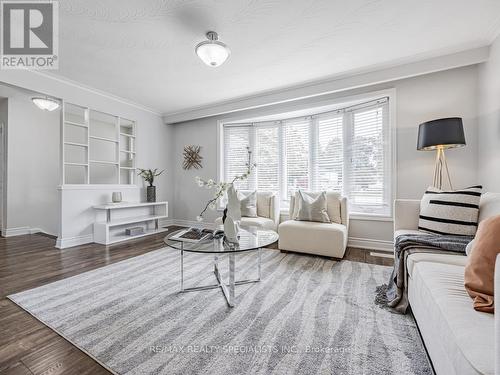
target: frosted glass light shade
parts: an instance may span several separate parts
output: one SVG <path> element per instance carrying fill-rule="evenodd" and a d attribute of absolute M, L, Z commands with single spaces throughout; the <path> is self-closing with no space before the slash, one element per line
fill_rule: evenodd
<path fill-rule="evenodd" d="M 41 97 L 35 97 L 33 98 L 32 99 L 33 103 L 39 108 L 46 111 L 53 111 L 59 108 L 60 105 L 58 101 L 53 99 Z"/>
<path fill-rule="evenodd" d="M 213 67 L 217 67 L 221 65 L 229 58 L 230 52 L 226 45 L 224 43 L 214 40 L 208 40 L 210 41 L 205 41 L 198 44 L 195 49 L 196 53 L 201 60 L 207 65 Z"/>

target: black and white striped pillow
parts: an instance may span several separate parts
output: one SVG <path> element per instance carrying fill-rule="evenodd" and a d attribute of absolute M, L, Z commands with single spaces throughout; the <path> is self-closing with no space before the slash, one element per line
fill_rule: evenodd
<path fill-rule="evenodd" d="M 430 186 L 425 193 L 421 201 L 418 229 L 422 231 L 438 234 L 449 235 L 464 235 L 471 236 L 475 235 L 478 223 L 479 205 L 482 190 L 482 186 L 475 186 L 455 191 L 444 191 Z"/>

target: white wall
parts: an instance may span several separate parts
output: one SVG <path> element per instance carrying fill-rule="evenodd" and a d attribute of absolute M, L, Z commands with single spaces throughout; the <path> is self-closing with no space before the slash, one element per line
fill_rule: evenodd
<path fill-rule="evenodd" d="M 217 171 L 217 121 L 228 118 L 234 120 L 323 105 L 343 97 L 390 88 L 396 89 L 397 197 L 406 198 L 420 198 L 425 189 L 432 181 L 432 177 L 435 154 L 431 152 L 421 152 L 416 150 L 418 125 L 424 121 L 442 117 L 455 116 L 463 117 L 464 121 L 467 144 L 466 148 L 448 151 L 447 156 L 455 186 L 466 186 L 477 182 L 477 66 L 469 66 L 397 81 L 390 83 L 309 99 L 223 116 L 205 118 L 173 125 L 174 131 L 174 172 L 175 188 L 173 204 L 176 220 L 193 221 L 207 199 L 211 197 L 211 192 L 198 188 L 194 181 L 196 175 L 208 178 L 215 178 Z M 351 220 L 350 237 L 378 241 L 390 241 L 392 237 L 392 221 Z M 186 171 L 182 169 L 182 148 L 189 144 L 202 146 L 203 169 Z M 212 212 L 206 216 L 206 221 L 211 221 L 219 214 Z"/>
<path fill-rule="evenodd" d="M 29 232 L 38 229 L 50 234 L 57 234 L 58 228 L 58 197 L 56 187 L 59 180 L 58 162 L 59 158 L 59 147 L 54 147 L 54 143 L 59 141 L 59 114 L 55 112 L 44 112 L 35 107 L 31 101 L 32 94 L 24 90 L 0 85 L 0 96 L 6 97 L 8 116 L 6 123 L 7 127 L 7 196 L 5 234 L 10 235 Z"/>
<path fill-rule="evenodd" d="M 195 221 L 197 216 L 203 208 L 207 201 L 213 196 L 213 191 L 200 188 L 195 183 L 195 176 L 201 176 L 205 178 L 216 178 L 217 174 L 217 120 L 214 118 L 207 118 L 193 121 L 177 125 L 170 125 L 174 130 L 173 136 L 174 140 L 174 168 L 173 166 L 175 185 L 173 203 L 173 209 L 175 220 Z M 202 163 L 203 168 L 199 170 L 195 169 L 185 170 L 182 168 L 183 158 L 182 152 L 185 145 L 198 145 L 202 147 L 200 153 L 203 158 Z M 207 211 L 205 217 L 207 222 L 213 222 L 218 215 L 212 211 Z"/>
<path fill-rule="evenodd" d="M 173 178 L 171 157 L 172 153 L 172 135 L 173 129 L 163 124 L 161 115 L 119 99 L 72 83 L 29 71 L 0 71 L 0 81 L 63 99 L 69 102 L 137 121 L 137 167 L 166 169 L 166 172 L 157 179 L 157 199 L 171 201 L 173 194 Z M 58 191 L 59 178 L 50 185 L 51 191 L 56 192 L 56 203 L 51 202 L 51 206 L 58 210 L 54 215 L 50 211 L 50 220 L 56 219 L 58 228 L 47 232 L 59 235 L 59 240 L 71 239 L 75 245 L 79 238 L 82 242 L 88 242 L 89 236 L 92 232 L 91 225 L 95 220 L 93 212 L 88 210 L 90 206 L 110 200 L 111 191 L 121 190 L 116 187 L 104 187 L 100 190 L 91 190 L 92 194 L 83 187 L 80 194 L 63 190 Z M 14 160 L 10 162 L 11 151 L 9 150 L 9 165 L 16 175 L 12 176 L 18 184 L 22 184 L 23 179 L 21 166 L 27 163 L 37 167 L 44 159 L 40 159 L 40 154 L 33 152 L 21 142 L 20 136 L 13 136 L 13 150 L 17 149 L 20 155 L 24 155 L 20 161 Z M 59 134 L 43 138 L 43 147 L 49 155 L 59 150 Z M 134 194 L 128 190 L 124 191 L 125 198 L 130 194 L 130 199 L 145 199 L 145 186 L 139 178 Z M 12 203 L 13 211 L 22 211 L 24 207 L 20 199 L 14 199 Z M 40 227 L 39 222 L 31 224 L 25 219 L 21 219 L 14 225 Z M 17 129 L 22 134 L 30 131 L 26 122 L 22 121 Z M 51 170 L 59 173 L 59 162 L 57 157 L 57 161 L 49 163 Z M 42 112 L 31 105 L 37 116 L 42 116 Z M 65 207 L 58 207 L 57 200 L 64 201 Z M 76 223 L 71 219 L 79 215 L 81 219 Z M 61 225 L 59 218 L 63 212 L 65 216 L 61 218 L 65 225 Z M 72 199 L 81 200 L 72 206 Z M 59 111 L 53 114 L 59 118 Z M 33 188 L 27 184 L 25 189 Z M 58 123 L 55 128 L 59 131 Z M 9 205 L 11 198 L 9 194 Z"/>
<path fill-rule="evenodd" d="M 425 188 L 431 184 L 435 157 L 435 152 L 416 151 L 418 125 L 424 121 L 438 118 L 455 116 L 463 118 L 467 147 L 448 150 L 446 154 L 453 184 L 457 188 L 464 187 L 478 183 L 477 162 L 477 65 L 395 82 L 398 90 L 397 127 L 397 135 L 398 197 L 407 198 L 420 198 Z"/>
<path fill-rule="evenodd" d="M 478 165 L 480 180 L 484 187 L 485 191 L 489 191 L 500 192 L 500 35 L 491 46 L 490 53 L 490 57 L 488 61 L 479 65 L 479 92 L 478 96 L 479 106 L 479 154 Z"/>

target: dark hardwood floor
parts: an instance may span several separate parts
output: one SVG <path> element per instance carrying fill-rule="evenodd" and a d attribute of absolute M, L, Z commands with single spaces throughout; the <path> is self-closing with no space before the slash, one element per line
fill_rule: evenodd
<path fill-rule="evenodd" d="M 55 248 L 55 239 L 38 234 L 5 238 L 0 239 L 0 373 L 17 375 L 32 374 L 56 375 L 61 374 L 109 374 L 109 372 L 88 356 L 6 298 L 7 295 L 26 290 L 101 267 L 163 247 L 163 240 L 165 233 L 107 247 L 102 245 L 92 244 L 61 250 Z M 344 259 L 375 264 L 392 265 L 392 259 L 372 256 L 368 250 L 348 248 Z M 175 226 L 169 230 L 176 230 Z"/>

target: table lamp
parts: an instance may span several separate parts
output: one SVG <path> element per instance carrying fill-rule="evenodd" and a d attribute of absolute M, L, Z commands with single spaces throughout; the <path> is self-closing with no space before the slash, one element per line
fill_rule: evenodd
<path fill-rule="evenodd" d="M 449 118 L 443 118 L 430 121 L 420 124 L 418 135 L 417 150 L 428 151 L 437 150 L 434 172 L 433 182 L 433 186 L 441 189 L 443 185 L 443 172 L 446 171 L 446 179 L 451 189 L 453 189 L 445 155 L 445 149 L 459 147 L 463 147 L 466 145 L 462 119 L 458 117 L 451 117 Z"/>

